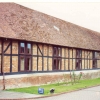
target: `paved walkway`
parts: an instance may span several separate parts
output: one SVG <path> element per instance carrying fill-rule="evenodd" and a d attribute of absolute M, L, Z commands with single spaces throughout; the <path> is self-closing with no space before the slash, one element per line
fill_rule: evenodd
<path fill-rule="evenodd" d="M 34 98 L 39 97 L 42 95 L 38 95 L 26 93 L 15 92 L 5 91 L 0 91 L 0 100 L 3 99 L 4 100 L 5 99 L 9 100 L 8 99 L 10 100 L 13 99 L 11 100 L 16 99 L 21 99 L 26 98 L 26 99 L 30 98 Z"/>
<path fill-rule="evenodd" d="M 95 87 L 91 88 L 90 88 L 77 91 L 69 93 L 67 93 L 56 96 L 49 97 L 45 98 L 35 99 L 36 100 L 100 100 L 100 86 Z"/>
<path fill-rule="evenodd" d="M 25 100 L 22 98 L 26 98 L 26 100 L 100 100 L 100 86 L 96 86 L 98 87 L 94 87 L 90 88 L 77 91 L 69 93 L 67 93 L 55 96 L 47 97 L 39 98 L 37 98 L 42 96 L 40 95 L 31 94 L 25 93 L 16 92 L 4 91 L 0 91 L 0 100 L 3 99 L 4 100 L 8 99 L 7 100 L 9 99 L 10 100 L 18 99 L 16 100 L 21 99 Z M 29 99 L 30 98 L 32 99 Z"/>

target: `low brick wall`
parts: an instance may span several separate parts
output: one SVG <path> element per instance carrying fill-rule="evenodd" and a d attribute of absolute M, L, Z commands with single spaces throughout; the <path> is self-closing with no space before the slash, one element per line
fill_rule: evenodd
<path fill-rule="evenodd" d="M 6 75 L 5 78 L 5 88 L 7 89 L 12 88 L 27 87 L 35 85 L 46 84 L 56 83 L 59 82 L 64 81 L 65 77 L 67 81 L 70 81 L 70 72 L 53 72 L 51 73 L 41 73 L 27 74 L 11 75 Z M 75 74 L 80 74 L 78 73 L 82 72 L 84 73 L 83 78 L 84 79 L 96 78 L 100 77 L 100 70 L 90 70 L 86 71 L 76 71 Z M 3 89 L 3 78 L 4 77 L 0 76 L 0 89 Z"/>

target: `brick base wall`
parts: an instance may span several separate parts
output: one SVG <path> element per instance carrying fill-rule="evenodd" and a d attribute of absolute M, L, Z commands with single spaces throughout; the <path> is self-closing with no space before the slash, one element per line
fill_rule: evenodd
<path fill-rule="evenodd" d="M 44 84 L 48 84 L 60 82 L 64 81 L 64 76 L 66 77 L 67 81 L 70 81 L 70 72 L 58 72 L 54 73 L 41 73 L 27 74 L 13 75 L 6 75 L 5 78 L 5 87 L 6 89 L 13 88 L 27 87 L 37 85 Z M 92 70 L 88 71 L 78 71 L 74 73 L 76 74 L 80 74 L 78 73 L 82 72 L 84 73 L 84 77 L 83 78 L 85 79 L 96 78 L 100 77 L 100 70 Z M 3 82 L 2 78 L 4 77 L 0 76 L 0 89 L 3 89 Z"/>

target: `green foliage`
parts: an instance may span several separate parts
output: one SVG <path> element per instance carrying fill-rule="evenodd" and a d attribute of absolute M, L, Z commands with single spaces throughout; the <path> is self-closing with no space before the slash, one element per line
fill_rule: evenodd
<path fill-rule="evenodd" d="M 76 83 L 80 82 L 81 79 L 83 75 L 83 73 L 81 71 L 77 76 L 74 71 L 73 71 L 71 75 L 71 81 L 72 85 Z"/>
<path fill-rule="evenodd" d="M 35 86 L 24 88 L 9 89 L 9 91 L 24 92 L 25 93 L 38 94 L 38 89 L 39 87 L 44 88 L 44 95 L 50 95 L 50 89 L 53 88 L 55 89 L 55 93 L 59 93 L 66 92 L 74 90 L 76 90 L 88 87 L 96 85 L 99 85 L 100 83 L 100 78 L 96 78 L 98 79 L 86 80 L 79 80 L 81 81 L 76 84 L 72 85 L 71 82 L 66 83 L 68 84 L 63 83 L 59 83 L 59 86 L 58 83 L 56 84 L 43 85 L 39 86 Z M 79 79 L 81 76 L 80 74 Z"/>

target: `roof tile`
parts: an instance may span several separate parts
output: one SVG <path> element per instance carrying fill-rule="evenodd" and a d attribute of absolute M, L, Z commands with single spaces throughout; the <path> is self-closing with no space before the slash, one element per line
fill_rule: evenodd
<path fill-rule="evenodd" d="M 100 33 L 84 28 L 73 24 L 62 20 L 48 15 L 42 13 L 28 8 L 22 6 L 14 3 L 0 3 L 0 37 L 10 38 L 23 40 L 32 41 L 38 42 L 51 44 L 65 46 L 81 48 L 96 50 L 100 50 Z"/>

